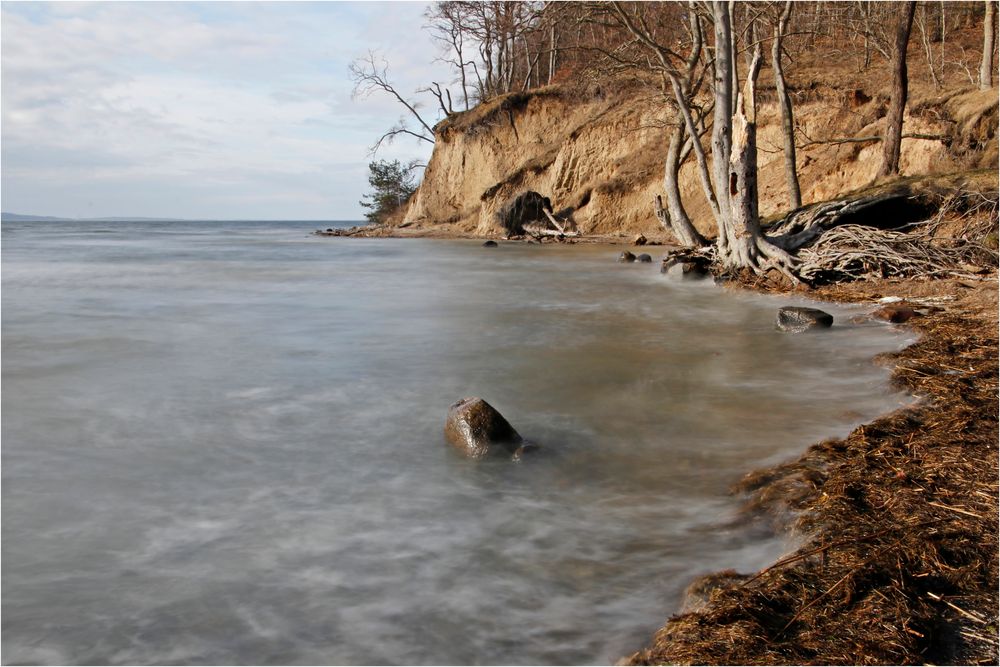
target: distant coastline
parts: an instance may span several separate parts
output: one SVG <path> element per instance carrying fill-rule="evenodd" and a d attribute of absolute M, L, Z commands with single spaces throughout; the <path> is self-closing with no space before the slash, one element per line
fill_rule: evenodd
<path fill-rule="evenodd" d="M 364 224 L 364 220 L 346 219 L 298 219 L 294 218 L 282 219 L 223 219 L 203 218 L 168 218 L 133 216 L 134 217 L 121 216 L 77 218 L 31 215 L 8 212 L 0 212 L 0 221 L 5 222 L 145 222 L 241 222 L 306 222 L 318 224 Z"/>

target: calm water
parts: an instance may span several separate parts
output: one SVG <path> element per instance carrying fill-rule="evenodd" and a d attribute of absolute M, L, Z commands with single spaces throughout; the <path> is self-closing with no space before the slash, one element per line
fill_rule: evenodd
<path fill-rule="evenodd" d="M 756 570 L 788 545 L 745 527 L 725 489 L 754 467 L 788 458 L 818 438 L 836 435 L 906 400 L 887 389 L 887 373 L 869 363 L 872 355 L 907 342 L 889 328 L 839 325 L 821 335 L 781 335 L 772 328 L 776 308 L 790 300 L 730 294 L 709 285 L 670 282 L 652 265 L 617 265 L 615 248 L 505 245 L 488 251 L 477 242 L 319 238 L 306 235 L 318 223 L 3 223 L 2 541 L 3 656 L 4 663 L 605 663 L 640 647 L 679 604 L 682 590 L 694 575 L 723 568 Z M 467 394 L 484 396 L 545 452 L 522 464 L 461 461 L 442 441 L 446 407 Z M 842 324 L 855 309 L 824 305 Z"/>

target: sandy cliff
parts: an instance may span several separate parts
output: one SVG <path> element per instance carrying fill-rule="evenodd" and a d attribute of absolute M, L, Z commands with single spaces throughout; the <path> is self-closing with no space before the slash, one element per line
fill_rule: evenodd
<path fill-rule="evenodd" d="M 510 198 L 528 189 L 550 197 L 556 210 L 564 209 L 583 234 L 648 236 L 669 239 L 652 214 L 652 199 L 661 192 L 662 162 L 669 130 L 663 125 L 669 111 L 660 98 L 643 89 L 604 91 L 594 86 L 583 95 L 552 87 L 497 99 L 441 122 L 435 129 L 436 145 L 421 185 L 399 223 L 410 230 L 460 235 L 493 236 L 501 233 L 493 214 Z M 880 136 L 887 103 L 886 95 L 875 91 L 817 88 L 799 92 L 795 110 L 799 134 L 798 168 L 804 203 L 825 200 L 872 183 L 881 161 L 880 141 L 828 143 L 835 140 Z M 947 172 L 997 164 L 997 99 L 995 91 L 979 92 L 970 87 L 946 92 L 912 92 L 903 134 L 921 137 L 904 139 L 901 160 L 903 175 Z M 765 89 L 759 104 L 760 209 L 764 219 L 787 210 L 778 110 Z M 691 156 L 681 171 L 682 194 L 694 223 L 702 232 L 714 236 L 714 226 Z"/>

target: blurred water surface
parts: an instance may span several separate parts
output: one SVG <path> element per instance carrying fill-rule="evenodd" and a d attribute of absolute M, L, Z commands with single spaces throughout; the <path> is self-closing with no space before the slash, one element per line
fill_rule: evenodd
<path fill-rule="evenodd" d="M 2 441 L 3 661 L 9 663 L 603 664 L 640 647 L 676 607 L 691 576 L 723 568 L 757 569 L 788 546 L 744 525 L 726 488 L 751 469 L 788 458 L 816 439 L 836 435 L 903 402 L 870 358 L 908 342 L 889 328 L 842 325 L 855 308 L 827 305 L 839 323 L 821 335 L 782 335 L 772 328 L 776 307 L 801 301 L 729 293 L 706 284 L 670 282 L 652 265 L 619 265 L 614 247 L 512 245 L 484 250 L 478 242 L 311 237 L 315 223 L 3 223 Z M 544 452 L 522 464 L 460 461 L 442 442 L 446 407 L 467 394 L 485 397 Z"/>

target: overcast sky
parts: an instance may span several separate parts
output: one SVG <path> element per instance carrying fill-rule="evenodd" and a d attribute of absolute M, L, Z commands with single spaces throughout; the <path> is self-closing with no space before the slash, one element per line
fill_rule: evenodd
<path fill-rule="evenodd" d="M 224 3 L 2 3 L 2 209 L 9 212 L 70 217 L 126 216 L 249 219 L 360 219 L 362 211 L 357 201 L 367 188 L 368 149 L 404 110 L 385 95 L 352 101 L 348 63 L 373 48 L 387 56 L 390 76 L 401 91 L 412 93 L 432 80 L 448 81 L 443 65 L 432 63 L 438 51 L 421 25 L 425 2 Z M 378 153 L 383 158 L 428 158 L 430 145 L 406 136 Z M 425 109 L 431 123 L 438 118 L 429 101 Z"/>

